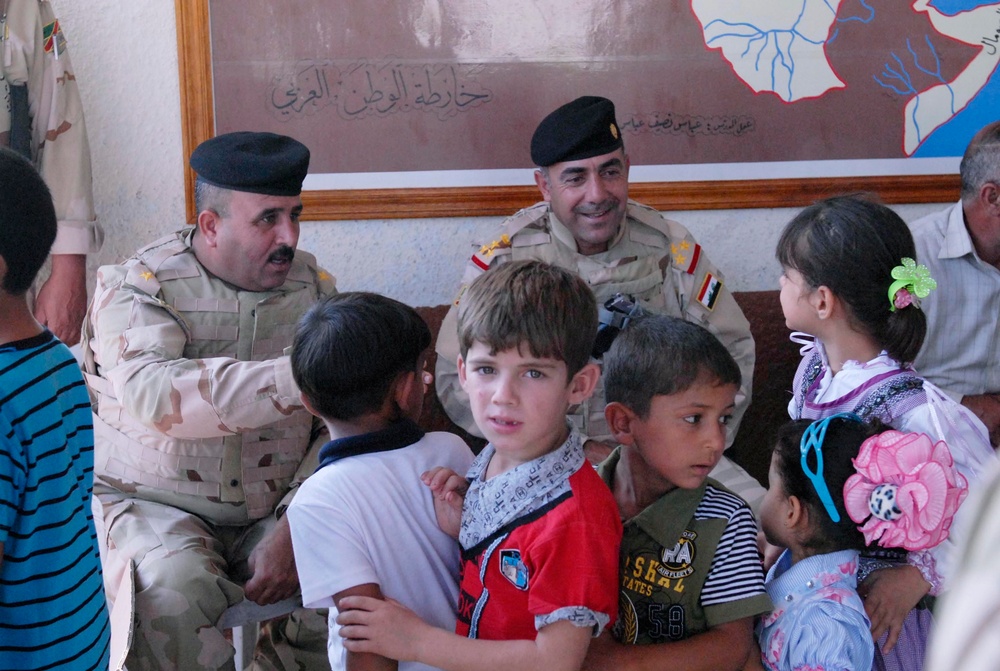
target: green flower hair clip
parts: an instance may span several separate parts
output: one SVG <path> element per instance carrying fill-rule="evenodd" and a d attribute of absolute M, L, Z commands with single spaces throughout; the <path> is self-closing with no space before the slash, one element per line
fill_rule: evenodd
<path fill-rule="evenodd" d="M 925 265 L 916 263 L 914 259 L 907 257 L 903 257 L 902 264 L 892 268 L 891 275 L 895 281 L 889 286 L 888 295 L 891 311 L 904 308 L 914 303 L 915 299 L 921 299 L 927 297 L 932 290 L 936 289 L 937 283 L 930 275 L 929 269 Z"/>

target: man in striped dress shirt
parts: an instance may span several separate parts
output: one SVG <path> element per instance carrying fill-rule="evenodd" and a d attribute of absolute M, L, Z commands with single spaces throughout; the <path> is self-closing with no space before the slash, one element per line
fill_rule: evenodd
<path fill-rule="evenodd" d="M 919 263 L 926 265 L 937 282 L 938 289 L 920 301 L 928 322 L 927 336 L 913 367 L 922 375 L 974 412 L 987 427 L 994 447 L 1000 444 L 1000 330 L 997 323 L 1000 312 L 1000 124 L 1000 120 L 984 127 L 972 139 L 961 162 L 961 200 L 947 209 L 911 223 Z"/>
<path fill-rule="evenodd" d="M 90 402 L 79 367 L 67 348 L 33 318 L 25 297 L 56 236 L 56 219 L 51 197 L 41 177 L 25 159 L 7 149 L 0 149 L 0 454 L 0 669 L 107 669 L 109 657 L 110 633 L 97 540 L 90 507 L 93 472 L 93 438 Z"/>

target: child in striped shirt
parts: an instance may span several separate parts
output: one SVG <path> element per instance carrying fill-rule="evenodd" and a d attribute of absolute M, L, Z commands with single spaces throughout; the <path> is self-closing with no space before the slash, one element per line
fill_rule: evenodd
<path fill-rule="evenodd" d="M 49 191 L 31 164 L 10 150 L 0 149 L 0 388 L 0 666 L 6 669 L 72 668 L 82 670 L 108 669 L 110 633 L 98 547 L 91 511 L 91 494 L 94 458 L 90 401 L 78 364 L 66 346 L 34 319 L 25 297 L 56 236 L 56 219 Z"/>
<path fill-rule="evenodd" d="M 618 337 L 603 358 L 608 424 L 619 445 L 598 470 L 613 492 L 624 526 L 619 562 L 619 618 L 612 632 L 592 642 L 584 668 L 741 669 L 751 649 L 754 617 L 771 610 L 764 589 L 763 570 L 756 543 L 757 526 L 747 502 L 707 476 L 721 457 L 726 443 L 726 426 L 733 412 L 741 378 L 740 369 L 725 347 L 706 329 L 680 319 L 650 315 L 634 319 Z"/>

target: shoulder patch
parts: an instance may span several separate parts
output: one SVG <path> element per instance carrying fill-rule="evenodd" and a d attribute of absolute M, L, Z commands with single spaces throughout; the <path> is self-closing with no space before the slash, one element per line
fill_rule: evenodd
<path fill-rule="evenodd" d="M 672 264 L 681 271 L 690 274 L 694 274 L 701 256 L 701 246 L 692 240 L 686 239 L 676 242 L 672 242 L 670 246 L 671 260 Z"/>
<path fill-rule="evenodd" d="M 155 274 L 146 265 L 137 262 L 130 266 L 125 278 L 124 283 L 150 296 L 156 296 L 160 290 L 160 284 Z"/>
<path fill-rule="evenodd" d="M 722 279 L 710 272 L 706 272 L 704 279 L 701 284 L 696 296 L 696 301 L 710 311 L 713 310 L 718 298 L 721 294 L 723 287 Z"/>
<path fill-rule="evenodd" d="M 692 275 L 696 273 L 701 255 L 701 247 L 686 228 L 680 224 L 665 217 L 657 211 L 634 201 L 629 201 L 627 213 L 629 217 L 657 231 L 665 236 L 669 242 L 669 253 L 671 265 L 681 271 Z"/>
<path fill-rule="evenodd" d="M 503 233 L 500 238 L 482 246 L 478 251 L 473 254 L 471 259 L 472 263 L 484 270 L 487 270 L 496 258 L 500 255 L 510 254 L 511 240 L 508 234 Z"/>
<path fill-rule="evenodd" d="M 44 53 L 53 54 L 57 57 L 60 54 L 66 51 L 66 37 L 57 18 L 44 26 L 42 32 Z"/>

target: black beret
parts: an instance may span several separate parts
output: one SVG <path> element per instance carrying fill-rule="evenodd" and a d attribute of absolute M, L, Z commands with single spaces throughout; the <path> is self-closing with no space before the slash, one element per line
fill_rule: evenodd
<path fill-rule="evenodd" d="M 202 180 L 218 187 L 238 191 L 278 196 L 295 196 L 301 193 L 302 184 L 308 169 L 310 153 L 305 145 L 290 137 L 264 132 L 233 132 L 214 137 L 200 144 L 193 152 L 190 159 L 190 166 Z"/>
<path fill-rule="evenodd" d="M 606 98 L 593 96 L 584 96 L 562 106 L 545 117 L 534 132 L 531 142 L 531 157 L 536 166 L 547 167 L 557 163 L 584 159 L 609 153 L 623 147 L 620 130 L 616 122 L 614 104 Z"/>

